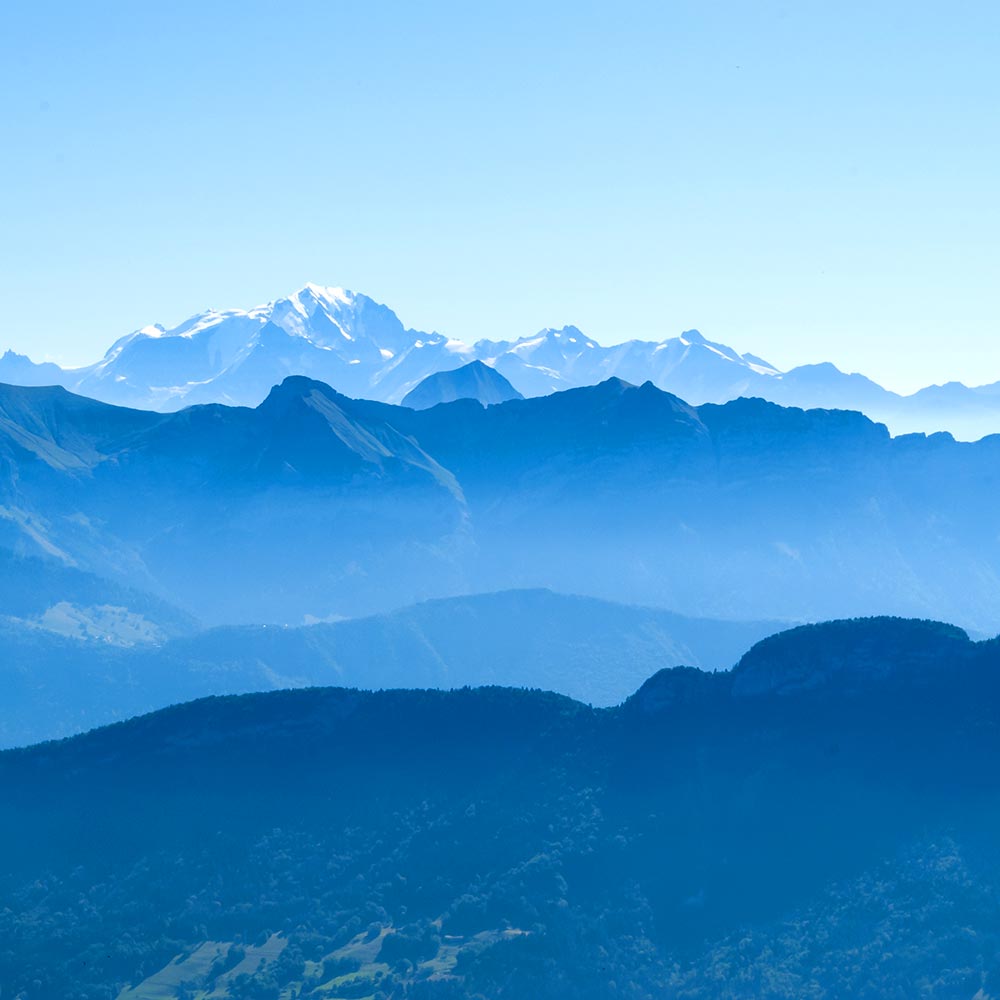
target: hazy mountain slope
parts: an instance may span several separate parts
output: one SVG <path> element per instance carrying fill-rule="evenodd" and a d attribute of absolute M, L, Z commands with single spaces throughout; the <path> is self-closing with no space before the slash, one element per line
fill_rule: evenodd
<path fill-rule="evenodd" d="M 21 388 L 16 386 L 1 386 L 0 391 L 0 454 L 10 457 L 37 459 L 56 470 L 79 471 L 92 467 L 105 455 L 125 445 L 131 436 L 154 426 L 162 420 L 158 414 L 102 405 L 88 398 L 70 393 L 60 387 Z"/>
<path fill-rule="evenodd" d="M 498 372 L 477 360 L 454 370 L 439 372 L 425 378 L 403 398 L 402 405 L 418 409 L 426 409 L 438 404 L 463 399 L 472 399 L 487 405 L 524 397 Z"/>
<path fill-rule="evenodd" d="M 671 607 L 687 614 L 746 617 L 792 616 L 807 619 L 872 612 L 925 613 L 945 609 L 957 621 L 990 632 L 1000 626 L 990 607 L 1000 596 L 991 494 L 996 488 L 1000 437 L 962 445 L 945 436 L 890 438 L 885 429 L 852 412 L 786 410 L 756 399 L 694 409 L 648 385 L 634 388 L 613 380 L 596 387 L 476 411 L 466 406 L 459 421 L 446 408 L 414 415 L 406 425 L 461 481 L 477 527 L 479 590 L 494 587 L 499 579 Z"/>
<path fill-rule="evenodd" d="M 101 361 L 84 368 L 64 371 L 51 364 L 35 365 L 27 358 L 9 351 L 0 358 L 0 381 L 24 385 L 60 385 L 107 402 L 167 410 L 205 402 L 255 406 L 287 375 L 301 375 L 324 381 L 346 395 L 399 403 L 423 378 L 480 360 L 511 381 L 514 389 L 530 397 L 599 383 L 613 376 L 638 384 L 648 381 L 695 404 L 755 396 L 790 406 L 856 409 L 890 426 L 894 433 L 947 431 L 969 441 L 1000 430 L 1000 383 L 971 388 L 955 383 L 929 387 L 907 397 L 890 392 L 861 375 L 841 372 L 831 362 L 806 365 L 784 372 L 762 359 L 707 339 L 694 329 L 660 341 L 629 340 L 606 348 L 571 325 L 512 340 L 469 343 L 405 328 L 393 311 L 362 294 L 310 284 L 292 295 L 249 310 L 208 310 L 171 329 L 150 325 L 116 341 Z"/>
<path fill-rule="evenodd" d="M 52 362 L 34 363 L 27 356 L 18 354 L 9 348 L 0 357 L 0 381 L 25 386 L 49 386 L 60 385 L 72 379 L 72 375 L 64 370 L 58 365 Z"/>
<path fill-rule="evenodd" d="M 0 547 L 0 617 L 27 627 L 82 637 L 86 635 L 114 644 L 131 644 L 140 634 L 148 641 L 159 641 L 193 632 L 198 626 L 193 618 L 155 597 L 48 559 L 19 556 Z M 107 631 L 94 632 L 102 619 Z M 130 632 L 137 637 L 130 641 Z"/>
<path fill-rule="evenodd" d="M 49 555 L 157 593 L 179 596 L 183 607 L 203 609 L 212 620 L 301 620 L 304 613 L 329 614 L 323 587 L 352 596 L 355 610 L 370 610 L 373 594 L 390 606 L 413 600 L 416 575 L 428 571 L 448 589 L 456 589 L 454 547 L 460 547 L 466 530 L 464 502 L 454 478 L 413 442 L 385 423 L 349 417 L 328 388 L 292 378 L 255 410 L 215 406 L 197 407 L 169 415 L 123 410 L 64 394 L 56 399 L 60 437 L 54 444 L 34 430 L 41 417 L 29 406 L 17 421 L 0 422 L 0 460 L 8 452 L 10 476 L 0 481 L 6 545 Z M 47 413 L 52 390 L 2 389 L 0 397 L 39 394 L 38 412 Z M 85 418 L 79 419 L 63 398 L 80 402 Z M 399 574 L 403 588 L 393 590 L 392 573 Z M 337 610 L 351 614 L 352 605 L 344 603 Z"/>
<path fill-rule="evenodd" d="M 661 667 L 683 664 L 727 670 L 752 643 L 778 629 L 779 624 L 688 619 L 662 610 L 632 607 L 542 591 L 518 591 L 433 601 L 379 616 L 297 628 L 261 627 L 224 628 L 126 651 L 98 642 L 73 642 L 13 620 L 0 624 L 4 655 L 0 665 L 0 684 L 6 692 L 0 727 L 0 746 L 16 746 L 64 736 L 196 697 L 329 684 L 371 689 L 401 687 L 453 688 L 487 684 L 546 689 L 599 705 L 617 704 Z"/>
<path fill-rule="evenodd" d="M 967 445 L 945 435 L 896 437 L 856 412 L 788 409 L 756 399 L 694 408 L 649 383 L 636 387 L 614 378 L 597 386 L 489 406 L 463 400 L 421 411 L 345 397 L 308 378 L 289 378 L 255 410 L 211 405 L 164 415 L 116 409 L 44 389 L 0 389 L 20 401 L 0 427 L 0 540 L 10 549 L 48 556 L 159 595 L 211 624 L 357 617 L 435 597 L 537 587 L 674 610 L 694 618 L 810 620 L 873 613 L 944 616 L 981 633 L 1000 631 L 1000 515 L 994 502 L 1000 479 L 1000 435 Z"/>
<path fill-rule="evenodd" d="M 147 996 L 350 996 L 595 998 L 669 996 L 766 998 L 931 995 L 968 998 L 998 993 L 1000 965 L 994 896 L 1000 881 L 1000 804 L 994 784 L 1000 744 L 995 715 L 1000 665 L 996 643 L 971 644 L 958 630 L 932 623 L 882 620 L 809 627 L 764 641 L 729 675 L 682 669 L 660 672 L 618 710 L 594 710 L 548 694 L 500 689 L 368 694 L 342 690 L 314 690 L 201 701 L 60 743 L 0 755 L 0 848 L 3 852 L 0 983 L 26 1000 L 104 995 Z"/>

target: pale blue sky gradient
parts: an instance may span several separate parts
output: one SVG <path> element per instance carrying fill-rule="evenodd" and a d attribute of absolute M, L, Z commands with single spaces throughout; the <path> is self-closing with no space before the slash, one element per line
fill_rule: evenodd
<path fill-rule="evenodd" d="M 406 324 L 465 339 L 513 337 L 572 322 L 600 341 L 672 336 L 689 327 L 781 366 L 828 359 L 899 389 L 955 378 L 976 384 L 1000 379 L 1000 3 L 765 3 L 420 3 L 6 4 L 0 13 L 0 289 L 5 305 L 0 346 L 73 364 L 94 360 L 120 335 L 149 322 L 174 323 L 204 307 L 254 306 L 313 281 L 361 290 L 393 307 Z"/>

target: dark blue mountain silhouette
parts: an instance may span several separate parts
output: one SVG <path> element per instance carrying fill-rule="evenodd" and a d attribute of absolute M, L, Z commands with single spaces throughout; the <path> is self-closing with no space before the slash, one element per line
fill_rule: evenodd
<path fill-rule="evenodd" d="M 478 360 L 456 369 L 435 373 L 426 377 L 403 398 L 402 405 L 418 409 L 426 409 L 441 403 L 453 402 L 460 399 L 473 399 L 485 405 L 489 405 L 523 397 L 499 372 Z"/>
<path fill-rule="evenodd" d="M 1000 882 L 1000 818 L 995 790 L 1000 741 L 995 709 L 1000 691 L 1000 650 L 995 642 L 973 643 L 951 625 L 883 619 L 805 627 L 762 641 L 728 674 L 679 668 L 658 673 L 620 708 L 598 710 L 543 692 L 488 688 L 447 692 L 319 689 L 201 700 L 59 743 L 0 754 L 0 848 L 3 852 L 0 979 L 14 996 L 233 996 L 351 996 L 601 998 L 682 995 L 696 997 L 896 996 L 911 983 L 932 983 L 941 997 L 997 993 L 996 887 Z"/>

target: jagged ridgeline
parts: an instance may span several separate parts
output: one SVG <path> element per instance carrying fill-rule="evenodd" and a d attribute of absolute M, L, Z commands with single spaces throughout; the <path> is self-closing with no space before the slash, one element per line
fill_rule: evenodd
<path fill-rule="evenodd" d="M 605 347 L 572 325 L 510 340 L 469 342 L 407 328 L 392 310 L 365 295 L 338 288 L 310 284 L 291 295 L 251 309 L 207 310 L 170 329 L 152 324 L 116 340 L 100 361 L 82 368 L 64 370 L 51 363 L 38 364 L 9 350 L 0 357 L 0 381 L 21 385 L 61 385 L 91 397 L 122 405 L 169 410 L 200 403 L 260 404 L 272 386 L 289 375 L 304 375 L 327 382 L 344 394 L 397 404 L 430 377 L 412 405 L 463 395 L 493 401 L 516 394 L 539 396 L 616 377 L 638 384 L 649 381 L 696 404 L 758 396 L 787 406 L 852 408 L 888 424 L 895 432 L 948 431 L 969 441 L 1000 430 L 1000 383 L 971 387 L 958 383 L 930 386 L 906 397 L 888 390 L 862 375 L 844 373 L 829 362 L 805 365 L 784 372 L 762 358 L 710 340 L 694 329 L 657 342 L 628 338 L 629 330 L 617 331 L 621 343 Z M 466 369 L 457 383 L 451 372 Z"/>
<path fill-rule="evenodd" d="M 465 399 L 420 410 L 344 397 L 323 383 L 292 376 L 255 409 L 207 404 L 168 414 L 108 406 L 55 388 L 0 388 L 0 546 L 46 558 L 155 594 L 208 624 L 293 623 L 382 612 L 430 598 L 537 587 L 723 619 L 807 621 L 876 613 L 942 618 L 990 635 L 1000 629 L 1000 435 L 964 444 L 946 435 L 890 437 L 885 427 L 855 412 L 787 409 L 753 398 L 694 407 L 648 383 L 637 387 L 612 378 L 596 386 L 489 405 Z"/>
<path fill-rule="evenodd" d="M 680 668 L 659 673 L 619 708 L 598 710 L 547 693 L 496 688 L 438 692 L 319 689 L 201 700 L 69 740 L 0 754 L 0 843 L 3 849 L 0 968 L 3 995 L 29 999 L 98 997 L 532 998 L 985 997 L 1000 995 L 998 728 L 1000 647 L 934 622 L 875 619 L 802 627 L 761 641 L 727 674 Z"/>

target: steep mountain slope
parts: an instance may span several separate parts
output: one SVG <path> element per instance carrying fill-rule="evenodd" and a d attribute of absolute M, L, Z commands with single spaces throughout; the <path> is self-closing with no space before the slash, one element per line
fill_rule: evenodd
<path fill-rule="evenodd" d="M 740 354 L 724 344 L 709 341 L 695 329 L 658 342 L 631 340 L 606 348 L 571 326 L 506 341 L 480 340 L 472 344 L 405 328 L 393 311 L 362 294 L 310 284 L 294 294 L 249 310 L 206 311 L 171 329 L 150 325 L 116 341 L 101 361 L 84 368 L 63 371 L 53 364 L 34 365 L 28 358 L 8 351 L 0 359 L 0 381 L 23 385 L 60 385 L 106 402 L 164 410 L 211 402 L 256 406 L 287 375 L 303 375 L 326 382 L 346 395 L 398 403 L 424 378 L 478 360 L 508 379 L 515 390 L 528 396 L 596 384 L 613 376 L 638 384 L 648 382 L 697 404 L 755 396 L 790 406 L 856 409 L 890 426 L 895 433 L 947 431 L 970 441 L 1000 430 L 1000 383 L 972 388 L 956 383 L 929 387 L 905 398 L 860 375 L 843 373 L 830 363 L 803 366 L 784 372 L 753 354 Z"/>
<path fill-rule="evenodd" d="M 319 382 L 289 377 L 255 410 L 212 405 L 166 414 L 119 410 L 49 389 L 0 389 L 0 496 L 4 547 L 54 559 L 159 595 L 209 624 L 357 617 L 431 598 L 518 588 L 543 588 L 674 610 L 694 618 L 810 620 L 873 613 L 944 615 L 966 627 L 993 634 L 1000 626 L 1000 517 L 994 500 L 1000 480 L 1000 435 L 967 445 L 946 435 L 890 437 L 885 428 L 851 412 L 789 409 L 755 399 L 694 407 L 648 383 L 636 388 L 616 378 L 596 386 L 485 407 L 466 399 L 420 411 L 342 396 Z"/>
<path fill-rule="evenodd" d="M 391 310 L 364 295 L 310 284 L 292 295 L 249 310 L 206 311 L 171 329 L 149 325 L 115 342 L 100 363 L 64 373 L 59 382 L 80 393 L 109 402 L 170 410 L 196 403 L 259 404 L 273 385 L 289 375 L 305 375 L 329 382 L 348 394 L 398 400 L 426 375 L 450 366 L 470 353 L 466 346 L 445 337 L 406 329 Z M 22 357 L 8 353 L 0 362 L 0 378 L 32 385 L 40 377 Z"/>
<path fill-rule="evenodd" d="M 0 389 L 0 398 L 36 393 L 36 404 L 0 426 L 0 462 L 8 455 L 9 476 L 0 476 L 6 547 L 53 557 L 161 595 L 180 595 L 182 607 L 204 609 L 209 620 L 300 620 L 305 613 L 330 614 L 323 588 L 354 596 L 337 611 L 369 610 L 376 597 L 382 607 L 406 603 L 414 597 L 413 583 L 424 573 L 455 590 L 456 555 L 467 532 L 465 504 L 454 478 L 409 439 L 384 422 L 349 416 L 325 385 L 291 378 L 255 410 L 212 405 L 165 415 L 109 407 L 56 390 Z M 59 431 L 55 437 L 34 429 L 47 413 Z M 392 574 L 399 574 L 402 587 L 393 589 Z M 0 401 L 0 414 L 15 411 Z"/>
<path fill-rule="evenodd" d="M 0 619 L 0 686 L 4 691 L 4 711 L 0 721 L 0 747 L 18 746 L 60 737 L 202 696 L 332 684 L 371 689 L 399 687 L 454 688 L 487 684 L 546 689 L 599 705 L 615 705 L 661 667 L 684 664 L 713 669 L 729 669 L 748 646 L 779 628 L 777 623 L 687 619 L 673 613 L 539 591 L 517 591 L 427 602 L 384 615 L 297 628 L 261 627 L 221 628 L 152 646 L 147 643 L 124 649 L 106 639 L 110 611 L 91 623 L 96 642 L 67 641 L 66 636 L 81 636 L 81 617 L 60 604 L 32 622 Z M 114 620 L 120 637 L 127 638 L 126 626 L 139 624 L 119 615 Z"/>
<path fill-rule="evenodd" d="M 463 399 L 473 399 L 484 405 L 489 405 L 523 397 L 507 380 L 494 369 L 477 360 L 454 370 L 436 373 L 425 378 L 403 398 L 402 405 L 418 409 L 426 409 L 438 404 Z"/>
<path fill-rule="evenodd" d="M 995 895 L 1000 882 L 1000 811 L 995 779 L 1000 747 L 994 708 L 1000 689 L 997 643 L 972 644 L 957 629 L 932 623 L 880 620 L 809 627 L 764 641 L 729 675 L 678 669 L 658 673 L 619 709 L 593 710 L 554 695 L 498 689 L 370 693 L 325 689 L 200 701 L 67 741 L 0 755 L 1 979 L 5 992 L 29 1000 L 92 996 L 153 997 L 482 997 L 591 998 L 671 996 L 737 998 L 991 996 L 1000 991 Z"/>
<path fill-rule="evenodd" d="M 871 612 L 929 614 L 938 609 L 966 625 L 992 633 L 1000 623 L 989 607 L 1000 595 L 991 493 L 996 487 L 1000 437 L 972 445 L 956 443 L 947 436 L 890 438 L 885 429 L 852 412 L 786 410 L 756 399 L 694 409 L 648 384 L 635 388 L 612 380 L 589 390 L 575 390 L 452 417 L 448 407 L 411 417 L 413 432 L 460 480 L 474 516 L 479 550 L 477 589 L 488 589 L 498 579 L 674 608 L 683 613 L 730 617 L 793 617 L 806 620 Z"/>

